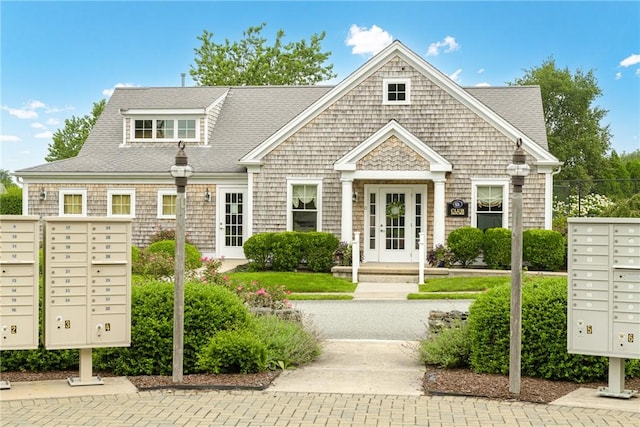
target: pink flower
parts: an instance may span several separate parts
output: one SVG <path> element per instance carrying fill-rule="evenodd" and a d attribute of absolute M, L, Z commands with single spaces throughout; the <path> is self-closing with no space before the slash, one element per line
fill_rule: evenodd
<path fill-rule="evenodd" d="M 261 295 L 266 294 L 266 290 L 263 288 L 261 288 L 255 292 L 257 296 L 258 295 Z"/>
<path fill-rule="evenodd" d="M 237 291 L 242 291 L 243 287 L 241 286 L 239 286 L 235 289 L 237 289 Z"/>
<path fill-rule="evenodd" d="M 226 274 L 223 278 L 224 281 L 228 281 L 229 279 L 229 278 Z"/>

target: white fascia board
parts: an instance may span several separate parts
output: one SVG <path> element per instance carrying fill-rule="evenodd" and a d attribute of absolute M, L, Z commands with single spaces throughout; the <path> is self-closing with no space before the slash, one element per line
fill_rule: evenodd
<path fill-rule="evenodd" d="M 227 89 L 223 94 L 216 99 L 208 106 L 203 110 L 207 113 L 220 104 L 226 97 L 228 95 L 229 89 Z"/>
<path fill-rule="evenodd" d="M 123 116 L 136 116 L 151 115 L 155 116 L 162 115 L 204 115 L 206 112 L 206 108 L 175 109 L 163 109 L 157 108 L 155 109 L 151 108 L 146 109 L 121 109 L 120 112 Z"/>
<path fill-rule="evenodd" d="M 371 75 L 379 65 L 387 61 L 396 49 L 402 48 L 407 49 L 399 41 L 395 41 L 373 57 L 362 66 L 348 76 L 341 82 L 310 106 L 293 120 L 288 123 L 241 159 L 241 162 L 253 160 L 259 160 L 276 146 L 294 133 L 314 118 L 347 92 Z"/>
<path fill-rule="evenodd" d="M 444 172 L 437 172 L 433 173 L 429 171 L 399 171 L 377 170 L 361 170 L 353 172 L 353 179 L 391 180 L 430 180 L 441 177 Z"/>
<path fill-rule="evenodd" d="M 355 170 L 357 162 L 386 140 L 391 136 L 395 136 L 410 148 L 429 162 L 431 171 L 452 171 L 452 164 L 428 146 L 419 139 L 395 120 L 392 120 L 340 159 L 334 165 L 334 170 Z"/>

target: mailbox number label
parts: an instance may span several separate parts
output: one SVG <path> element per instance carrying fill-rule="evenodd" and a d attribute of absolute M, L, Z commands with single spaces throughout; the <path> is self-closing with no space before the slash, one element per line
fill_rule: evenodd
<path fill-rule="evenodd" d="M 71 327 L 71 321 L 69 320 L 65 320 L 64 327 L 65 325 L 65 329 L 70 329 Z"/>
<path fill-rule="evenodd" d="M 588 334 L 592 334 L 593 333 L 592 330 L 592 325 L 587 325 L 586 329 L 586 333 Z"/>
<path fill-rule="evenodd" d="M 111 327 L 109 322 L 106 322 L 105 325 L 105 331 L 108 332 L 111 330 Z"/>
<path fill-rule="evenodd" d="M 17 334 L 17 325 L 11 325 L 10 328 L 10 333 L 13 335 Z"/>
<path fill-rule="evenodd" d="M 628 341 L 629 343 L 633 343 L 634 341 L 634 334 L 630 333 L 629 335 L 628 333 Z"/>

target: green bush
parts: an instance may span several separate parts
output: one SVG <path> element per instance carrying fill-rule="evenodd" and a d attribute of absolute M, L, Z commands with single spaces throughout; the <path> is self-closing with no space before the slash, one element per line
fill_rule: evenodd
<path fill-rule="evenodd" d="M 340 243 L 339 239 L 330 233 L 320 232 L 307 232 L 298 234 L 302 241 L 302 245 L 304 249 L 304 255 L 308 269 L 314 272 L 329 272 L 333 264 L 334 254 Z"/>
<path fill-rule="evenodd" d="M 131 246 L 131 259 L 132 265 L 135 265 L 139 263 L 140 256 L 141 250 L 136 246 Z"/>
<path fill-rule="evenodd" d="M 305 329 L 301 323 L 295 321 L 282 319 L 275 316 L 256 316 L 253 321 L 253 325 L 255 332 L 264 342 L 268 350 L 267 368 L 272 369 L 285 369 L 291 366 L 299 366 L 312 361 L 320 354 L 320 348 L 317 336 L 313 333 Z"/>
<path fill-rule="evenodd" d="M 175 272 L 175 265 L 173 257 L 162 252 L 156 253 L 150 253 L 149 251 L 142 249 L 134 260 L 132 256 L 132 273 L 138 275 L 149 278 L 155 278 L 172 277 Z"/>
<path fill-rule="evenodd" d="M 253 271 L 263 271 L 267 269 L 271 261 L 272 243 L 274 233 L 260 233 L 252 236 L 246 240 L 243 246 L 243 250 L 245 255 L 245 258 L 249 260 L 249 269 Z"/>
<path fill-rule="evenodd" d="M 522 358 L 521 371 L 523 376 L 537 377 L 555 380 L 566 380 L 580 382 L 603 380 L 607 378 L 607 359 L 603 357 L 588 356 L 568 353 L 566 329 L 567 291 L 566 278 L 536 278 L 526 280 L 522 289 Z M 468 320 L 471 338 L 471 349 L 470 366 L 475 372 L 507 374 L 509 370 L 510 314 L 510 286 L 506 285 L 494 288 L 478 297 L 471 307 Z M 640 375 L 640 362 L 631 360 L 627 365 L 628 373 L 635 376 Z"/>
<path fill-rule="evenodd" d="M 453 327 L 444 329 L 438 334 L 420 341 L 419 348 L 419 362 L 431 365 L 436 365 L 442 368 L 457 368 L 469 366 L 469 361 L 471 350 L 470 336 L 468 324 L 459 320 Z"/>
<path fill-rule="evenodd" d="M 484 233 L 482 249 L 484 262 L 491 268 L 498 269 L 505 269 L 509 267 L 511 263 L 511 242 L 512 238 L 510 229 L 500 228 L 491 228 L 484 231 Z"/>
<path fill-rule="evenodd" d="M 198 362 L 198 366 L 200 370 L 217 374 L 224 373 L 251 373 L 265 371 L 267 368 L 267 346 L 250 330 L 229 330 L 217 333 L 202 350 L 199 355 Z"/>
<path fill-rule="evenodd" d="M 458 262 L 464 267 L 470 265 L 481 253 L 483 238 L 483 231 L 477 228 L 468 226 L 469 227 L 462 227 L 452 231 L 449 235 L 447 241 L 448 248 L 453 252 L 454 262 Z"/>
<path fill-rule="evenodd" d="M 164 240 L 152 244 L 145 248 L 145 251 L 150 254 L 157 254 L 161 253 L 175 260 L 175 240 Z M 202 264 L 201 259 L 201 254 L 197 248 L 191 244 L 185 243 L 185 269 L 192 270 L 199 268 Z"/>
<path fill-rule="evenodd" d="M 11 186 L 6 189 L 8 191 L 5 193 L 0 195 L 0 214 L 9 215 L 22 215 L 22 188 L 15 186 Z"/>
<path fill-rule="evenodd" d="M 552 271 L 557 271 L 565 265 L 566 253 L 566 241 L 561 233 L 552 230 L 528 229 L 523 232 L 523 261 L 531 270 Z"/>
<path fill-rule="evenodd" d="M 303 249 L 302 240 L 299 232 L 280 232 L 274 234 L 272 238 L 272 268 L 276 271 L 295 271 L 301 262 L 303 257 Z"/>
<path fill-rule="evenodd" d="M 106 370 L 117 375 L 168 375 L 172 373 L 173 341 L 173 301 L 174 289 L 172 283 L 160 282 L 153 282 L 132 288 L 132 318 L 131 347 L 102 348 L 94 350 L 94 366 L 98 369 Z M 248 310 L 234 294 L 220 286 L 209 286 L 188 282 L 185 287 L 184 332 L 184 373 L 196 372 L 198 355 L 201 350 L 218 331 L 237 328 L 247 324 L 249 317 Z"/>

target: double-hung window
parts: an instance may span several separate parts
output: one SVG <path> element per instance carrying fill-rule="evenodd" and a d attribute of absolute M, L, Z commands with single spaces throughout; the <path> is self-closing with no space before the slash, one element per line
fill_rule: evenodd
<path fill-rule="evenodd" d="M 135 217 L 135 190 L 131 189 L 109 189 L 107 192 L 107 216 L 124 217 Z"/>
<path fill-rule="evenodd" d="M 294 231 L 321 231 L 321 180 L 304 180 L 289 180 L 288 191 L 288 220 L 287 229 Z"/>
<path fill-rule="evenodd" d="M 177 194 L 176 189 L 158 189 L 157 212 L 157 218 L 174 219 L 176 216 L 176 204 Z"/>
<path fill-rule="evenodd" d="M 59 216 L 87 216 L 87 191 L 84 189 L 61 189 L 59 192 Z"/>
<path fill-rule="evenodd" d="M 508 181 L 475 181 L 473 189 L 473 210 L 472 225 L 483 230 L 499 227 L 508 228 Z"/>

